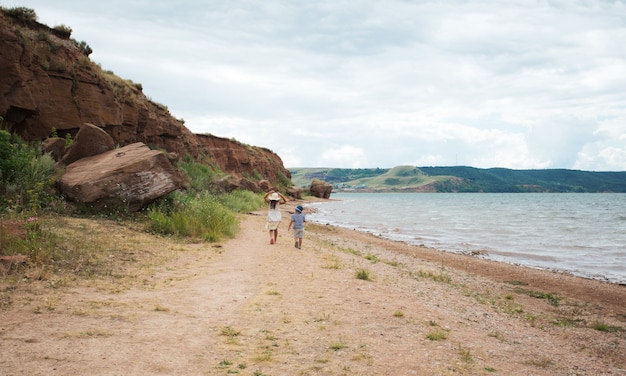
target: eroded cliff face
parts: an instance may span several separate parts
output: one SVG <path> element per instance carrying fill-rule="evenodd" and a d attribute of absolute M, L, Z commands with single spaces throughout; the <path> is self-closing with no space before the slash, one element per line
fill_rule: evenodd
<path fill-rule="evenodd" d="M 64 138 L 68 134 L 74 137 L 83 123 L 91 123 L 105 130 L 120 147 L 140 141 L 152 147 L 176 153 L 180 156 L 191 155 L 196 161 L 212 163 L 231 175 L 253 177 L 274 182 L 280 176 L 290 177 L 290 173 L 284 166 L 279 156 L 269 150 L 210 135 L 196 135 L 184 126 L 183 122 L 173 117 L 165 106 L 151 101 L 143 94 L 141 85 L 119 78 L 112 73 L 104 71 L 89 59 L 83 46 L 72 40 L 60 36 L 47 26 L 34 22 L 19 22 L 0 13 L 0 115 L 5 119 L 2 127 L 18 134 L 27 141 L 42 140 L 54 134 Z"/>
<path fill-rule="evenodd" d="M 212 135 L 196 135 L 197 138 L 205 148 L 211 161 L 218 164 L 223 169 L 227 171 L 242 171 L 248 177 L 257 180 L 265 179 L 275 183 L 286 177 L 290 180 L 291 176 L 288 170 L 284 168 L 281 158 L 273 152 L 265 148 L 246 145 L 229 139 L 217 137 Z"/>

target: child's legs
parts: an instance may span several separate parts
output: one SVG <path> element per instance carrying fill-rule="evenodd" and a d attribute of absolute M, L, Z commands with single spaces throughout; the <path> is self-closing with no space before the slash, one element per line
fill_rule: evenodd
<path fill-rule="evenodd" d="M 301 245 L 303 240 L 304 233 L 304 229 L 294 229 L 294 240 L 298 242 L 299 245 Z"/>
<path fill-rule="evenodd" d="M 277 239 L 278 234 L 278 230 L 279 222 L 268 222 L 267 227 L 269 229 L 269 233 L 270 239 L 275 240 Z"/>

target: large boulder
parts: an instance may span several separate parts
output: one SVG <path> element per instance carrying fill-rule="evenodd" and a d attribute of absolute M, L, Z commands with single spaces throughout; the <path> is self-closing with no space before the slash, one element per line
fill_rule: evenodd
<path fill-rule="evenodd" d="M 113 204 L 124 205 L 131 211 L 137 211 L 147 204 L 181 187 L 183 181 L 166 156 L 162 151 L 150 150 L 144 143 L 135 143 L 127 146 L 90 157 L 80 159 L 67 167 L 60 181 L 60 188 L 63 195 L 72 201 L 91 204 L 97 207 Z"/>
<path fill-rule="evenodd" d="M 309 189 L 311 194 L 316 197 L 326 199 L 330 198 L 332 190 L 332 185 L 318 179 L 313 179 L 311 183 L 310 189 Z"/>
<path fill-rule="evenodd" d="M 92 124 L 84 123 L 79 130 L 71 146 L 66 152 L 62 159 L 63 163 L 67 165 L 83 158 L 100 154 L 110 150 L 113 150 L 115 146 L 113 138 L 110 135 L 100 128 Z"/>
<path fill-rule="evenodd" d="M 286 191 L 287 195 L 288 195 L 298 200 L 302 199 L 302 196 L 304 189 L 300 187 L 294 186 L 287 188 Z"/>

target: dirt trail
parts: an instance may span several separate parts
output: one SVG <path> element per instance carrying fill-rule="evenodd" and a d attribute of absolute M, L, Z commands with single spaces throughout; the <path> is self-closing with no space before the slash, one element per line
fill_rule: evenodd
<path fill-rule="evenodd" d="M 446 255 L 424 257 L 432 251 L 407 246 L 347 230 L 309 224 L 302 250 L 295 249 L 286 229 L 289 205 L 285 205 L 278 244 L 270 246 L 262 212 L 243 216 L 239 236 L 222 244 L 175 244 L 165 238 L 154 243 L 154 254 L 174 249 L 177 257 L 143 275 L 131 289 L 115 289 L 114 284 L 97 282 L 56 289 L 21 286 L 14 292 L 13 305 L 0 312 L 0 374 L 7 375 L 346 375 L 625 375 L 626 339 L 624 332 L 601 332 L 588 327 L 593 320 L 602 320 L 618 328 L 625 327 L 626 311 L 620 303 L 580 300 L 568 290 L 556 306 L 523 291 L 531 288 L 532 276 L 519 274 L 514 278 L 527 278 L 528 286 L 514 286 L 484 273 L 494 264 L 466 257 L 475 268 L 452 269 Z M 533 271 L 571 287 L 582 279 Z M 583 285 L 611 289 L 624 295 L 624 287 L 584 281 Z M 128 234 L 148 238 L 149 234 Z"/>

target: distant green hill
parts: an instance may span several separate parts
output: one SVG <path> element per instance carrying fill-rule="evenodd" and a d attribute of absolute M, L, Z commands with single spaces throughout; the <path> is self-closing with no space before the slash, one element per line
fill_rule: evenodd
<path fill-rule="evenodd" d="M 290 171 L 294 185 L 301 186 L 309 186 L 313 179 L 318 179 L 333 184 L 338 183 L 342 183 L 355 180 L 362 178 L 373 177 L 378 176 L 390 170 L 388 169 L 373 168 L 371 169 L 351 169 L 329 168 L 291 168 Z"/>
<path fill-rule="evenodd" d="M 335 185 L 336 190 L 348 190 L 386 192 L 390 191 L 399 192 L 594 192 L 613 192 L 626 193 L 626 172 L 597 172 L 561 169 L 527 170 L 516 170 L 501 168 L 482 169 L 464 166 L 442 167 L 427 167 L 399 166 L 391 169 L 294 168 L 290 169 L 293 184 L 300 186 L 308 186 L 313 179 L 319 179 Z"/>

